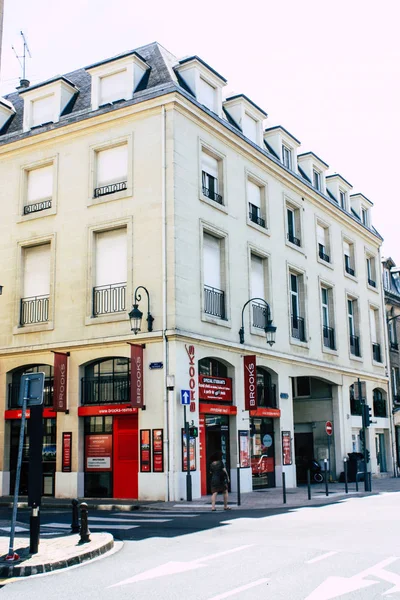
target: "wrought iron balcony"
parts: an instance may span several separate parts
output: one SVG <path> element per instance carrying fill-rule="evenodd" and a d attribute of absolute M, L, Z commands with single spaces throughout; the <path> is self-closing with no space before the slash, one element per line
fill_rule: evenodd
<path fill-rule="evenodd" d="M 225 320 L 225 292 L 221 290 L 205 285 L 204 288 L 204 311 L 205 313 Z"/>
<path fill-rule="evenodd" d="M 257 386 L 257 403 L 258 407 L 278 408 L 276 394 L 276 385 L 272 384 L 268 386 Z"/>
<path fill-rule="evenodd" d="M 8 383 L 8 409 L 14 409 L 19 408 L 18 403 L 20 388 L 20 383 L 19 382 L 15 383 Z M 44 383 L 44 391 L 43 402 L 44 406 L 49 407 L 53 407 L 53 393 L 54 389 L 53 386 L 54 382 L 53 377 L 46 377 Z"/>
<path fill-rule="evenodd" d="M 318 255 L 319 253 L 319 258 L 324 261 L 329 263 L 330 262 L 330 258 L 329 255 L 325 254 L 324 249 L 325 251 L 324 245 L 323 247 L 320 243 L 319 245 L 319 250 Z"/>
<path fill-rule="evenodd" d="M 390 349 L 393 350 L 398 350 L 399 348 L 398 343 L 396 342 L 390 341 Z"/>
<path fill-rule="evenodd" d="M 39 202 L 28 204 L 24 206 L 23 214 L 25 215 L 44 210 L 51 208 L 52 204 L 52 200 L 50 199 L 48 200 L 44 200 Z"/>
<path fill-rule="evenodd" d="M 293 244 L 299 247 L 301 246 L 301 240 L 293 235 L 294 234 L 288 233 L 287 236 L 288 241 Z"/>
<path fill-rule="evenodd" d="M 333 328 L 325 326 L 323 326 L 323 343 L 325 347 L 335 350 L 335 332 Z"/>
<path fill-rule="evenodd" d="M 387 417 L 387 413 L 386 402 L 383 398 L 374 398 L 373 401 L 373 406 L 374 416 L 376 417 L 385 418 Z"/>
<path fill-rule="evenodd" d="M 351 275 L 354 276 L 355 276 L 355 271 L 354 269 L 349 266 L 351 265 L 346 264 L 345 267 L 346 272 Z"/>
<path fill-rule="evenodd" d="M 361 401 L 352 397 L 350 399 L 351 414 L 355 416 L 362 416 L 362 412 Z"/>
<path fill-rule="evenodd" d="M 100 315 L 126 311 L 126 282 L 93 287 L 93 316 L 97 316 Z"/>
<path fill-rule="evenodd" d="M 121 181 L 123 182 L 114 183 L 99 187 L 95 188 L 94 191 L 94 198 L 97 198 L 106 195 L 125 190 L 127 189 L 127 181 Z"/>
<path fill-rule="evenodd" d="M 265 330 L 268 323 L 268 310 L 266 306 L 256 302 L 252 302 L 252 323 L 253 327 L 259 328 Z"/>
<path fill-rule="evenodd" d="M 130 402 L 130 377 L 125 374 L 119 376 L 115 374 L 113 375 L 102 375 L 95 377 L 83 377 L 81 380 L 81 401 L 82 405 L 126 403 Z"/>
<path fill-rule="evenodd" d="M 376 286 L 376 282 L 373 280 L 369 278 L 368 279 L 368 283 L 370 286 L 375 288 Z"/>
<path fill-rule="evenodd" d="M 359 341 L 359 337 L 357 336 L 351 335 L 349 336 L 350 350 L 351 354 L 355 356 L 360 356 Z"/>
<path fill-rule="evenodd" d="M 306 341 L 305 332 L 305 327 L 304 318 L 292 315 L 291 318 L 291 333 L 292 337 L 301 341 Z"/>
<path fill-rule="evenodd" d="M 249 203 L 249 219 L 254 223 L 264 228 L 265 228 L 265 219 L 263 219 L 260 215 L 260 211 L 259 207 L 256 206 L 251 203 Z"/>
<path fill-rule="evenodd" d="M 202 189 L 203 195 L 212 200 L 222 205 L 223 203 L 223 196 L 214 191 L 209 189 L 202 185 Z"/>
<path fill-rule="evenodd" d="M 376 362 L 382 362 L 381 357 L 381 351 L 380 344 L 376 343 L 373 343 L 372 346 L 373 360 Z"/>
<path fill-rule="evenodd" d="M 46 322 L 48 321 L 49 313 L 49 296 L 47 295 L 25 298 L 21 298 L 20 303 L 20 326 Z"/>

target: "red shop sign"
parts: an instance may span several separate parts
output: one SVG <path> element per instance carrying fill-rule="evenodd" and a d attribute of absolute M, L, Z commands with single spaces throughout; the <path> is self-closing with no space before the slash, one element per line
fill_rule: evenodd
<path fill-rule="evenodd" d="M 143 386 L 143 346 L 131 344 L 131 401 L 132 407 L 139 408 L 143 408 L 144 403 Z"/>
<path fill-rule="evenodd" d="M 280 418 L 281 414 L 281 413 L 280 409 L 272 408 L 258 408 L 255 410 L 251 410 L 250 412 L 250 416 L 253 417 L 261 417 L 276 418 Z"/>
<path fill-rule="evenodd" d="M 245 406 L 245 410 L 253 410 L 257 408 L 257 394 L 256 371 L 256 355 L 251 355 L 243 357 L 244 371 L 244 384 Z"/>
<path fill-rule="evenodd" d="M 192 345 L 188 346 L 184 345 L 189 359 L 189 377 L 190 399 L 190 412 L 196 412 L 196 394 L 195 396 L 196 381 L 195 374 L 196 376 L 195 363 L 195 347 Z"/>
<path fill-rule="evenodd" d="M 72 449 L 71 451 L 72 443 L 72 432 L 63 432 L 62 443 L 62 472 L 71 472 L 72 454 Z"/>
<path fill-rule="evenodd" d="M 232 401 L 232 379 L 230 378 L 216 377 L 203 375 L 199 375 L 199 396 L 200 400 L 215 400 L 228 402 Z"/>
<path fill-rule="evenodd" d="M 91 434 L 85 436 L 85 472 L 104 472 L 112 470 L 112 434 Z"/>
<path fill-rule="evenodd" d="M 19 409 L 11 409 L 5 411 L 5 420 L 20 419 L 21 419 L 22 415 L 22 411 Z M 43 411 L 43 418 L 56 418 L 57 415 L 55 411 L 51 408 L 44 408 Z M 30 417 L 30 409 L 26 409 L 26 418 L 29 419 Z"/>
<path fill-rule="evenodd" d="M 67 408 L 67 370 L 68 354 L 56 352 L 54 352 L 54 410 L 60 412 L 65 412 Z"/>
<path fill-rule="evenodd" d="M 233 415 L 237 415 L 237 407 L 230 405 L 226 406 L 222 405 L 221 406 L 212 404 L 200 403 L 200 413 L 207 414 L 212 414 Z"/>
<path fill-rule="evenodd" d="M 101 405 L 103 406 L 84 406 L 78 407 L 78 416 L 96 416 L 119 415 L 129 415 L 138 413 L 138 409 L 133 407 L 129 405 L 115 405 L 107 406 Z"/>

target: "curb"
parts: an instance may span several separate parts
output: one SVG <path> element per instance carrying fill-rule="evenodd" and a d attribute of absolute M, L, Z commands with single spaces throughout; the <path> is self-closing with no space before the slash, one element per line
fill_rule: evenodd
<path fill-rule="evenodd" d="M 25 577 L 38 574 L 47 573 L 79 564 L 102 555 L 111 550 L 114 546 L 114 540 L 112 537 L 108 542 L 97 548 L 88 551 L 78 555 L 72 556 L 66 559 L 62 559 L 55 562 L 50 562 L 28 566 L 18 565 L 4 565 L 0 566 L 0 577 L 2 578 Z"/>

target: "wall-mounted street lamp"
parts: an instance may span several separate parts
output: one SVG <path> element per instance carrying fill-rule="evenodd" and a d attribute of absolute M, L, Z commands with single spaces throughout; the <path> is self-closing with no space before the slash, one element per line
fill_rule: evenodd
<path fill-rule="evenodd" d="M 138 286 L 135 291 L 134 298 L 134 303 L 132 309 L 129 314 L 130 321 L 131 325 L 131 329 L 135 335 L 141 331 L 141 325 L 143 314 L 138 308 L 138 304 L 141 300 L 141 296 L 137 291 L 141 289 L 145 291 L 147 296 L 148 306 L 148 311 L 146 320 L 148 325 L 148 332 L 151 332 L 153 329 L 153 323 L 154 319 L 150 312 L 150 302 L 149 293 L 147 289 L 142 286 Z"/>
<path fill-rule="evenodd" d="M 3 287 L 4 286 L 0 285 L 0 295 L 2 295 Z"/>
<path fill-rule="evenodd" d="M 259 301 L 265 304 L 266 310 L 266 325 L 264 329 L 266 334 L 266 339 L 267 343 L 271 346 L 275 343 L 275 339 L 276 327 L 272 323 L 270 307 L 268 303 L 264 299 L 260 298 L 252 298 L 244 304 L 242 310 L 241 327 L 239 333 L 240 343 L 244 345 L 244 311 L 246 307 L 250 302 L 255 301 Z"/>

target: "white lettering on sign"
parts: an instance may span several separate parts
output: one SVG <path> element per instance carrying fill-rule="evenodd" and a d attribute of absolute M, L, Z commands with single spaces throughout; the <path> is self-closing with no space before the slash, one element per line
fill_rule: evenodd
<path fill-rule="evenodd" d="M 246 365 L 246 368 L 248 372 L 248 387 L 250 403 L 250 407 L 256 407 L 256 379 L 255 375 L 256 369 L 255 363 L 252 362 Z"/>
<path fill-rule="evenodd" d="M 140 405 L 141 401 L 142 385 L 141 368 L 142 366 L 141 357 L 137 357 L 136 362 L 136 396 L 137 404 Z"/>
<path fill-rule="evenodd" d="M 195 413 L 196 409 L 196 399 L 195 395 L 196 381 L 195 358 L 195 347 L 192 345 L 188 346 L 184 345 L 189 359 L 189 378 L 190 400 L 190 411 Z"/>
<path fill-rule="evenodd" d="M 64 400 L 66 381 L 66 364 L 61 362 L 60 367 L 60 380 L 59 387 L 58 402 L 58 406 L 63 409 L 64 404 Z"/>

